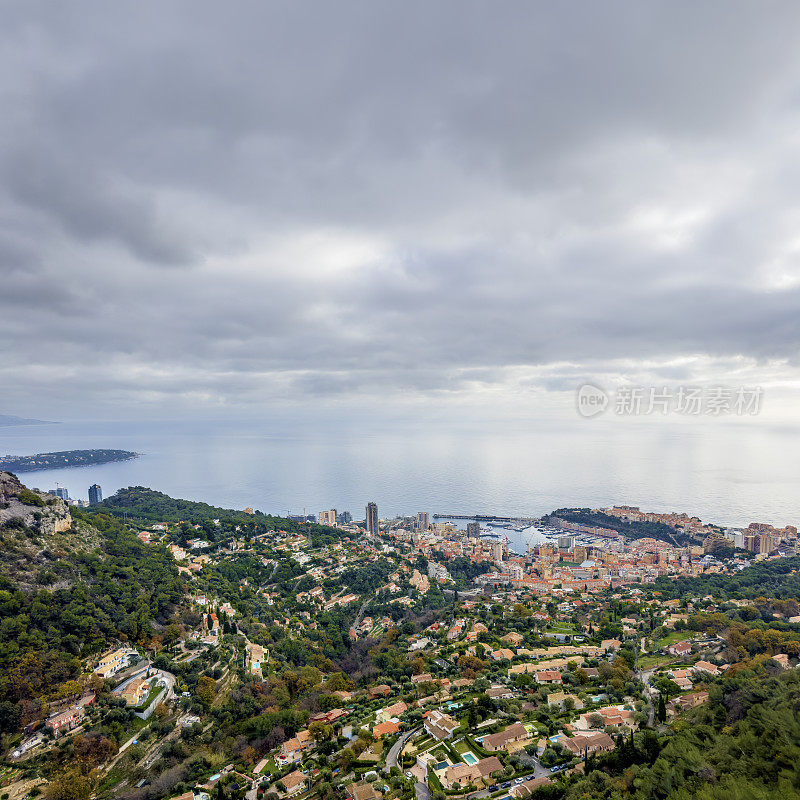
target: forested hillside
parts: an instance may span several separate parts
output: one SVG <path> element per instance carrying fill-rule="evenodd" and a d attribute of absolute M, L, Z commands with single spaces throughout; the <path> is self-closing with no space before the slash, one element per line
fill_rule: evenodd
<path fill-rule="evenodd" d="M 636 521 L 627 521 L 600 511 L 587 508 L 563 508 L 553 511 L 543 519 L 552 521 L 559 519 L 579 524 L 609 529 L 632 539 L 644 538 L 648 537 L 658 539 L 672 543 L 687 543 L 692 540 L 689 536 L 660 522 Z"/>
<path fill-rule="evenodd" d="M 37 717 L 42 704 L 81 674 L 81 658 L 106 648 L 114 639 L 147 644 L 153 635 L 153 623 L 164 622 L 181 599 L 181 584 L 176 566 L 166 547 L 144 544 L 112 517 L 72 510 L 72 529 L 55 535 L 41 527 L 46 504 L 40 496 L 23 488 L 17 491 L 17 508 L 20 498 L 34 510 L 30 525 L 17 516 L 0 523 L 0 535 L 4 548 L 15 556 L 4 560 L 0 581 L 0 731 L 8 732 Z M 30 563 L 36 564 L 32 575 Z"/>
<path fill-rule="evenodd" d="M 220 508 L 201 502 L 173 498 L 161 492 L 138 486 L 119 490 L 100 504 L 90 507 L 90 513 L 106 512 L 116 517 L 147 523 L 159 522 L 176 523 L 188 523 L 201 526 L 203 537 L 212 542 L 238 528 L 243 536 L 253 536 L 276 530 L 291 532 L 300 531 L 307 536 L 318 546 L 343 538 L 348 538 L 346 534 L 329 527 L 315 524 L 298 523 L 288 519 L 256 511 L 252 514 L 237 510 Z"/>
<path fill-rule="evenodd" d="M 735 574 L 712 574 L 694 577 L 689 576 L 661 577 L 648 587 L 667 597 L 693 597 L 709 595 L 719 598 L 738 598 L 751 599 L 764 596 L 776 598 L 800 598 L 800 556 L 756 563 Z"/>
<path fill-rule="evenodd" d="M 619 744 L 612 753 L 588 760 L 586 774 L 565 785 L 553 784 L 534 793 L 534 800 L 671 800 L 794 800 L 800 797 L 800 718 L 796 712 L 800 701 L 800 675 L 794 670 L 774 678 L 762 667 L 758 670 L 741 670 L 711 687 L 709 703 L 697 709 L 670 734 L 659 738 L 650 730 Z"/>

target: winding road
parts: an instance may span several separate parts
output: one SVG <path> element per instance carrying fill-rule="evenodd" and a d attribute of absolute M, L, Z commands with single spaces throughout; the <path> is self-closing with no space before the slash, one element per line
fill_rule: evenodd
<path fill-rule="evenodd" d="M 389 750 L 386 760 L 386 767 L 390 769 L 391 767 L 398 766 L 399 768 L 399 756 L 407 740 L 421 731 L 421 726 L 420 726 L 401 735 Z"/>

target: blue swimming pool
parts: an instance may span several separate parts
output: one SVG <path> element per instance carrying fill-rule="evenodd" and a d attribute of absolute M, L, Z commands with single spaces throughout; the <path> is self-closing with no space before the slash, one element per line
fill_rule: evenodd
<path fill-rule="evenodd" d="M 478 762 L 478 758 L 471 752 L 466 752 L 462 754 L 463 761 L 468 765 L 472 766 Z"/>

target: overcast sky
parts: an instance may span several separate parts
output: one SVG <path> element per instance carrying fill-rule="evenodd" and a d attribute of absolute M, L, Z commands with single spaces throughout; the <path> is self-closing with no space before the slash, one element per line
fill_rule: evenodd
<path fill-rule="evenodd" d="M 46 2 L 5 0 L 0 15 L 0 412 L 60 419 L 89 414 L 255 413 L 298 400 L 355 409 L 372 404 L 494 403 L 498 397 L 565 397 L 580 382 L 758 382 L 793 393 L 800 377 L 800 5 L 796 2 L 364 2 Z"/>

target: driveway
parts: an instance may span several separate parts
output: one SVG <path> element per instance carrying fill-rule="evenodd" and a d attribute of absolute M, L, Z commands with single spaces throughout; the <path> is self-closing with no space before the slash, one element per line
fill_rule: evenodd
<path fill-rule="evenodd" d="M 173 674 L 164 670 L 154 669 L 150 672 L 158 677 L 160 682 L 166 687 L 167 691 L 164 700 L 168 700 L 175 696 L 174 689 L 176 678 Z"/>
<path fill-rule="evenodd" d="M 415 786 L 416 796 L 416 800 L 430 800 L 431 796 L 428 787 L 423 783 L 417 782 Z"/>

